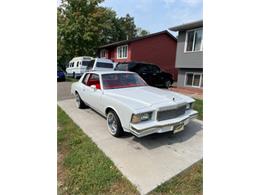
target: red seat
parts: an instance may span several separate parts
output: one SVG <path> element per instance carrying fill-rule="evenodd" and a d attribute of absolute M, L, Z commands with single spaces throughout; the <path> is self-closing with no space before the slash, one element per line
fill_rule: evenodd
<path fill-rule="evenodd" d="M 98 82 L 96 85 L 96 89 L 101 89 L 100 84 Z"/>
<path fill-rule="evenodd" d="M 95 85 L 96 87 L 96 89 L 101 89 L 100 84 L 101 83 L 97 80 L 89 80 L 88 85 L 88 86 Z"/>

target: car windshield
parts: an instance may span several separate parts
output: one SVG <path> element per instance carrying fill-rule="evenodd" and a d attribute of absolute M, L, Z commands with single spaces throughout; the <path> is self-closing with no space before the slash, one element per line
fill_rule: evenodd
<path fill-rule="evenodd" d="M 109 74 L 106 74 L 102 75 L 103 87 L 105 89 L 110 89 L 125 88 L 134 87 L 145 86 L 147 85 L 139 75 L 131 73 L 113 73 Z"/>

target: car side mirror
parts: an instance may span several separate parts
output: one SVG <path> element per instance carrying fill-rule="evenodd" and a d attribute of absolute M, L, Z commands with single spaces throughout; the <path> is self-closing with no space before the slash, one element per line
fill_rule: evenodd
<path fill-rule="evenodd" d="M 94 91 L 98 90 L 96 89 L 96 85 L 91 85 L 90 88 Z"/>

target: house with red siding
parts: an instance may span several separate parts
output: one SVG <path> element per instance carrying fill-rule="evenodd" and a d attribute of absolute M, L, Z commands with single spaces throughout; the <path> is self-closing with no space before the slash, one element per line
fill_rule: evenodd
<path fill-rule="evenodd" d="M 136 38 L 129 40 L 127 40 L 116 42 L 99 47 L 97 56 L 110 59 L 116 62 L 140 61 L 158 65 L 161 69 L 173 75 L 174 80 L 177 80 L 177 70 L 175 67 L 176 50 L 177 42 L 176 38 L 170 33 L 167 30 L 163 31 Z"/>

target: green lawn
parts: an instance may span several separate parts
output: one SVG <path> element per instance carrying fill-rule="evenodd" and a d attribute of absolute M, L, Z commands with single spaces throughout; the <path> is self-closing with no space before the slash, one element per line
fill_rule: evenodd
<path fill-rule="evenodd" d="M 124 193 L 133 194 L 139 194 L 134 186 L 124 177 L 122 175 L 112 162 L 93 142 L 90 138 L 86 136 L 78 126 L 58 107 L 58 182 L 58 190 L 59 194 L 101 194 L 105 193 L 126 194 Z"/>
<path fill-rule="evenodd" d="M 196 99 L 196 100 L 193 106 L 193 109 L 198 111 L 199 113 L 198 114 L 198 118 L 199 120 L 203 120 L 203 100 Z"/>
<path fill-rule="evenodd" d="M 123 176 L 113 163 L 96 145 L 66 114 L 63 110 L 58 107 L 58 132 L 57 130 L 58 138 L 58 193 L 61 194 L 118 194 L 139 194 L 135 187 Z M 155 190 L 150 193 L 151 195 L 158 194 L 193 195 L 197 195 L 202 194 L 202 176 L 203 162 L 199 160 L 199 162 L 155 189 Z M 194 104 L 194 109 L 199 111 L 199 117 L 202 121 L 203 111 L 203 100 L 197 100 Z"/>
<path fill-rule="evenodd" d="M 162 194 L 183 195 L 200 195 L 202 194 L 203 182 L 203 172 L 202 174 L 203 166 L 203 161 L 201 160 L 186 170 L 182 172 L 178 175 L 174 177 L 160 186 L 150 193 L 148 194 L 151 195 Z"/>

